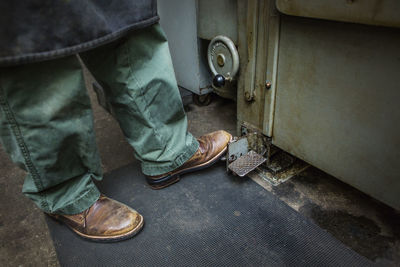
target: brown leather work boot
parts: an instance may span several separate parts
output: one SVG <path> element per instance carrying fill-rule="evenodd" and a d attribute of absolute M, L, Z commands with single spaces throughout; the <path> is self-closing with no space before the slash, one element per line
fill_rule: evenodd
<path fill-rule="evenodd" d="M 225 153 L 227 148 L 227 144 L 231 141 L 232 135 L 225 131 L 220 130 L 220 131 L 213 132 L 198 138 L 199 147 L 196 153 L 187 161 L 183 165 L 176 169 L 170 172 L 161 175 L 155 176 L 146 176 L 146 180 L 152 189 L 161 189 L 166 187 L 174 183 L 179 181 L 180 175 L 191 172 L 199 170 L 206 168 L 210 166 L 219 160 Z"/>
<path fill-rule="evenodd" d="M 86 239 L 99 242 L 114 242 L 130 238 L 138 233 L 142 229 L 144 221 L 142 216 L 136 211 L 121 203 L 101 195 L 99 199 L 88 209 L 76 215 L 67 215 L 47 214 L 50 216 L 64 223 L 78 235 Z"/>

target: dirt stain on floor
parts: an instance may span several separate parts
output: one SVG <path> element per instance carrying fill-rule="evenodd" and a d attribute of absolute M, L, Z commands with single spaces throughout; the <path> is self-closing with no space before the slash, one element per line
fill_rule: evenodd
<path fill-rule="evenodd" d="M 398 266 L 400 259 L 400 213 L 354 188 L 315 168 L 312 167 L 302 173 L 284 183 L 277 186 L 266 186 L 265 188 L 273 193 L 280 199 L 325 230 L 353 250 L 378 264 L 386 266 Z"/>
<path fill-rule="evenodd" d="M 375 260 L 379 258 L 388 257 L 387 251 L 391 248 L 391 244 L 397 239 L 395 236 L 386 236 L 381 234 L 381 228 L 372 220 L 364 216 L 356 216 L 341 210 L 324 210 L 320 207 L 311 203 L 309 203 L 300 208 L 300 213 L 307 213 L 312 220 L 330 233 L 336 238 L 360 254 L 372 260 Z"/>

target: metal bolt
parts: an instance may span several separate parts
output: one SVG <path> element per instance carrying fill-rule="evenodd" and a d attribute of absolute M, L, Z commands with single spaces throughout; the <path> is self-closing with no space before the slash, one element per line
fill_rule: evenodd
<path fill-rule="evenodd" d="M 272 85 L 270 81 L 266 81 L 265 86 L 268 91 L 270 89 Z"/>
<path fill-rule="evenodd" d="M 250 101 L 251 99 L 251 97 L 249 92 L 245 92 L 245 97 L 247 101 Z"/>

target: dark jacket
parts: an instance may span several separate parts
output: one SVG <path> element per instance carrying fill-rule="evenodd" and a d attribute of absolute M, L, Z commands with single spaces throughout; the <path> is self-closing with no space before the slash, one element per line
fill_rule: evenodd
<path fill-rule="evenodd" d="M 56 58 L 81 52 L 115 40 L 130 31 L 156 23 L 159 19 L 157 15 L 156 0 L 20 0 L 0 0 L 0 66 L 14 65 Z"/>

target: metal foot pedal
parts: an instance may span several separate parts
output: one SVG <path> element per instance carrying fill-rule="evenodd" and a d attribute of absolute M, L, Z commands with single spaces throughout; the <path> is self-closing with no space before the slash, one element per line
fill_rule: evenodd
<path fill-rule="evenodd" d="M 305 170 L 309 165 L 302 161 L 272 145 L 271 141 L 262 134 L 243 125 L 242 128 L 242 136 L 233 140 L 228 145 L 227 153 L 225 158 L 227 171 L 231 171 L 235 174 L 241 177 L 247 176 L 253 179 L 261 179 L 268 182 L 274 186 L 284 182 Z"/>
<path fill-rule="evenodd" d="M 267 159 L 263 157 L 257 153 L 252 150 L 251 149 L 248 153 L 240 157 L 236 160 L 228 165 L 228 169 L 230 170 L 237 175 L 241 177 L 245 176 L 249 173 L 254 170 L 259 166 L 264 163 Z"/>

